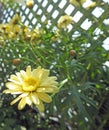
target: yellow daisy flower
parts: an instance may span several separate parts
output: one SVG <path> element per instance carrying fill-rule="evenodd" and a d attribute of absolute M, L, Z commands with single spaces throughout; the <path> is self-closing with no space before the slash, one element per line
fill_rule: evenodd
<path fill-rule="evenodd" d="M 9 33 L 11 29 L 11 26 L 8 24 L 0 24 L 0 32 L 5 33 Z"/>
<path fill-rule="evenodd" d="M 92 2 L 91 4 L 86 7 L 87 10 L 88 8 L 88 10 L 93 8 L 98 4 L 96 2 Z"/>
<path fill-rule="evenodd" d="M 69 0 L 70 3 L 76 6 L 80 6 L 80 4 L 84 4 L 82 3 L 86 2 L 86 0 Z"/>
<path fill-rule="evenodd" d="M 12 32 L 15 34 L 23 35 L 22 34 L 23 31 L 20 25 L 16 25 L 12 28 Z"/>
<path fill-rule="evenodd" d="M 73 17 L 68 15 L 63 15 L 65 16 L 61 16 L 58 22 L 58 27 L 60 28 L 64 28 L 68 26 L 69 24 L 73 23 Z"/>
<path fill-rule="evenodd" d="M 19 23 L 21 19 L 20 15 L 19 14 L 15 14 L 12 18 L 9 23 L 12 27 L 13 26 L 17 24 L 19 24 Z"/>
<path fill-rule="evenodd" d="M 50 103 L 52 100 L 51 96 L 47 94 L 50 93 L 57 93 L 59 90 L 57 86 L 58 85 L 57 78 L 58 77 L 53 76 L 49 76 L 49 70 L 39 67 L 31 71 L 31 66 L 27 66 L 26 71 L 22 70 L 21 71 L 16 73 L 16 75 L 11 75 L 9 80 L 10 81 L 6 83 L 6 87 L 9 89 L 4 90 L 3 93 L 7 94 L 9 93 L 15 95 L 13 94 L 18 94 L 19 96 L 14 99 L 10 104 L 12 105 L 16 103 L 16 102 L 20 100 L 19 104 L 18 105 L 18 109 L 21 110 L 27 105 L 32 106 L 32 104 L 36 105 L 36 106 L 40 112 L 43 112 L 44 110 L 44 106 L 43 102 Z"/>
<path fill-rule="evenodd" d="M 30 8 L 33 7 L 34 3 L 34 1 L 33 0 L 29 0 L 26 2 L 26 6 Z"/>

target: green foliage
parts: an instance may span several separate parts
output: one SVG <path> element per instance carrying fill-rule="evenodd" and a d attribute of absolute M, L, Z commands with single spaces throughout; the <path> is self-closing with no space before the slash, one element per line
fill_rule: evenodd
<path fill-rule="evenodd" d="M 44 31 L 38 38 L 33 39 L 33 41 L 29 40 L 25 40 L 23 36 L 16 37 L 8 39 L 4 39 L 5 44 L 0 44 L 0 82 L 1 86 L 0 101 L 0 111 L 1 115 L 0 122 L 0 130 L 53 130 L 102 130 L 106 130 L 105 126 L 109 120 L 109 114 L 108 110 L 109 104 L 109 99 L 106 100 L 109 95 L 109 67 L 105 65 L 105 62 L 109 60 L 109 51 L 103 48 L 103 43 L 104 39 L 108 37 L 107 26 L 103 26 L 102 19 L 99 19 L 99 26 L 103 34 L 98 34 L 94 33 L 95 31 L 94 25 L 91 26 L 89 30 L 82 30 L 81 28 L 77 28 L 79 35 L 75 37 L 75 29 L 69 32 L 66 28 L 62 29 L 56 28 L 56 31 L 54 28 L 58 26 L 53 24 L 48 27 L 45 23 L 41 23 Z M 45 113 L 39 113 L 36 108 L 32 108 L 28 106 L 22 111 L 17 111 L 17 104 L 13 106 L 9 104 L 14 97 L 10 95 L 5 95 L 1 92 L 5 89 L 5 84 L 7 81 L 9 76 L 14 73 L 21 70 L 25 70 L 27 65 L 31 65 L 33 69 L 39 66 L 50 69 L 51 75 L 57 76 L 59 84 L 60 92 L 55 95 L 50 95 L 54 98 L 51 104 L 45 104 Z M 20 27 L 24 28 L 24 24 L 20 23 Z M 70 54 L 71 50 L 73 50 L 75 54 Z M 108 17 L 105 13 L 103 17 Z M 29 29 L 33 32 L 32 28 Z M 0 34 L 0 36 L 4 36 Z"/>

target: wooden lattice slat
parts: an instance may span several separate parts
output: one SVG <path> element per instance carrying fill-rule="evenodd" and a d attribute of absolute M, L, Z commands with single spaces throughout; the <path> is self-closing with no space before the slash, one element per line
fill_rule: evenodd
<path fill-rule="evenodd" d="M 15 13 L 15 9 L 17 11 L 19 10 L 21 15 L 23 18 L 23 20 L 22 20 L 24 24 L 34 26 L 34 27 L 38 25 L 39 24 L 38 21 L 41 21 L 43 22 L 44 20 L 49 19 L 53 21 L 55 25 L 56 24 L 57 24 L 58 19 L 63 15 L 66 14 L 70 15 L 74 17 L 77 15 L 77 17 L 81 17 L 80 16 L 76 14 L 81 12 L 82 16 L 78 21 L 75 19 L 75 24 L 73 28 L 77 27 L 81 27 L 82 23 L 87 19 L 93 24 L 93 22 L 96 18 L 98 22 L 99 21 L 105 12 L 105 16 L 102 20 L 102 21 L 108 17 L 108 15 L 106 15 L 108 7 L 108 4 L 105 3 L 101 5 L 101 0 L 98 0 L 98 2 L 97 7 L 93 8 L 94 9 L 86 10 L 85 8 L 75 7 L 74 5 L 70 4 L 68 0 L 49 0 L 51 1 L 45 0 L 36 0 L 34 5 L 33 8 L 30 9 L 28 8 L 24 5 L 20 5 L 20 11 L 17 4 L 13 5 L 16 6 L 11 8 L 7 2 L 7 4 L 3 10 L 3 15 L 2 19 L 5 23 L 9 21 L 16 12 Z M 102 13 L 101 14 L 99 12 L 99 14 L 95 13 L 97 9 L 98 11 Z M 84 28 L 83 28 L 84 30 L 86 29 Z M 89 28 L 91 27 L 90 25 Z M 100 16 L 98 15 L 100 14 Z M 38 20 L 37 19 L 38 16 Z"/>

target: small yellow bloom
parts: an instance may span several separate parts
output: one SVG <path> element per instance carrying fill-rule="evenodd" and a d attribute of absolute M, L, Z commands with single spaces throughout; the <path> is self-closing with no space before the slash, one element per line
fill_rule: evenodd
<path fill-rule="evenodd" d="M 33 7 L 34 3 L 34 1 L 33 0 L 29 0 L 26 2 L 26 6 L 30 8 Z"/>
<path fill-rule="evenodd" d="M 8 24 L 0 24 L 0 32 L 5 33 L 9 33 L 11 29 L 11 26 Z"/>
<path fill-rule="evenodd" d="M 73 23 L 73 17 L 68 15 L 63 15 L 65 16 L 61 16 L 58 22 L 58 27 L 60 28 L 64 28 L 68 26 L 69 24 Z"/>
<path fill-rule="evenodd" d="M 31 33 L 31 37 L 33 41 L 35 38 L 40 38 L 41 37 L 41 33 L 39 29 L 34 29 Z"/>
<path fill-rule="evenodd" d="M 35 30 L 31 31 L 31 42 L 30 40 L 31 44 L 35 44 L 34 43 L 37 39 L 37 43 L 40 43 L 40 39 L 43 34 L 45 34 L 45 31 L 42 29 L 33 29 Z"/>
<path fill-rule="evenodd" d="M 16 34 L 17 34 L 21 35 L 23 31 L 22 30 L 21 26 L 19 25 L 15 25 L 12 29 L 13 33 Z"/>
<path fill-rule="evenodd" d="M 15 36 L 16 35 L 12 32 L 11 32 L 9 33 L 8 34 L 9 38 L 14 38 Z"/>
<path fill-rule="evenodd" d="M 19 23 L 21 19 L 21 17 L 17 14 L 16 13 L 10 21 L 9 23 L 12 27 L 13 26 Z"/>
<path fill-rule="evenodd" d="M 61 39 L 61 37 L 60 30 L 58 29 L 56 29 L 53 36 L 51 38 L 52 41 L 57 41 Z"/>
<path fill-rule="evenodd" d="M 88 8 L 88 10 L 93 8 L 97 5 L 96 2 L 92 2 L 91 4 L 86 7 L 87 10 Z"/>
<path fill-rule="evenodd" d="M 76 6 L 80 6 L 80 4 L 84 4 L 83 3 L 87 1 L 85 0 L 69 0 L 69 4 L 70 3 Z"/>
<path fill-rule="evenodd" d="M 6 87 L 9 88 L 5 90 L 2 92 L 7 94 L 9 93 L 15 95 L 13 94 L 18 94 L 19 96 L 13 100 L 10 104 L 12 105 L 16 103 L 16 102 L 20 100 L 19 104 L 18 105 L 18 109 L 21 110 L 28 104 L 30 107 L 32 104 L 36 105 L 36 106 L 40 112 L 43 112 L 44 110 L 44 106 L 43 102 L 50 103 L 52 100 L 51 96 L 47 94 L 50 93 L 57 93 L 59 90 L 57 86 L 58 85 L 57 78 L 58 77 L 53 76 L 49 76 L 49 70 L 39 67 L 31 71 L 31 66 L 27 66 L 26 71 L 22 70 L 21 71 L 16 73 L 16 75 L 11 75 L 9 80 L 10 81 L 6 83 Z"/>
<path fill-rule="evenodd" d="M 25 27 L 23 31 L 26 35 L 27 33 L 28 35 L 29 31 L 28 27 Z"/>

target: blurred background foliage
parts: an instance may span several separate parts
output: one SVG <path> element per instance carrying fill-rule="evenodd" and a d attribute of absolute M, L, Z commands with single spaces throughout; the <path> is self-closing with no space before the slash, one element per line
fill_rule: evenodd
<path fill-rule="evenodd" d="M 89 16 L 93 22 L 92 26 L 87 30 L 85 30 L 77 26 L 77 24 L 73 23 L 73 29 L 69 30 L 67 27 L 63 28 L 59 28 L 52 19 L 48 19 L 42 23 L 38 15 L 37 17 L 39 24 L 40 22 L 41 27 L 35 28 L 32 26 L 27 26 L 21 21 L 20 10 L 21 5 L 14 3 L 9 3 L 6 5 L 2 0 L 3 8 L 8 9 L 10 6 L 15 12 L 15 14 L 9 22 L 5 23 L 1 23 L 0 28 L 0 92 L 0 116 L 1 114 L 0 123 L 0 130 L 109 130 L 109 67 L 105 64 L 109 59 L 109 50 L 103 47 L 104 43 L 103 41 L 108 37 L 109 33 L 109 25 L 103 24 L 103 19 L 108 18 L 108 12 L 103 14 L 98 20 L 94 17 L 90 16 L 89 15 L 93 7 L 87 10 L 81 6 L 76 8 L 83 11 L 85 16 Z M 9 95 L 5 95 L 1 92 L 5 89 L 5 84 L 10 75 L 20 70 L 24 70 L 29 64 L 34 68 L 41 66 L 45 68 L 50 69 L 51 75 L 57 76 L 59 84 L 60 92 L 53 96 L 53 102 L 49 104 L 45 104 L 45 113 L 40 113 L 34 108 L 26 106 L 24 110 L 20 111 L 17 110 L 17 104 L 13 106 L 10 106 L 10 103 L 14 96 Z M 103 5 L 106 11 L 109 7 L 105 2 Z M 99 26 L 100 32 L 98 33 L 94 30 Z M 16 6 L 19 11 L 14 10 Z M 97 4 L 101 5 L 100 0 Z"/>

